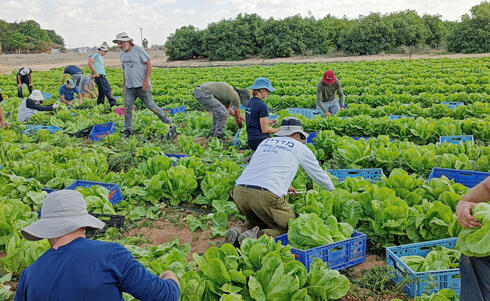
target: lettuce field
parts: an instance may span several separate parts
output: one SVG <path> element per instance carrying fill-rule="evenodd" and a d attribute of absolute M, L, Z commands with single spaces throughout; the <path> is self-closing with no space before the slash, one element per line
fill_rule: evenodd
<path fill-rule="evenodd" d="M 299 170 L 291 186 L 308 193 L 287 197 L 298 218 L 289 223 L 292 248 L 305 249 L 343 240 L 357 231 L 367 235 L 367 255 L 384 259 L 385 247 L 456 237 L 462 232 L 461 251 L 488 255 L 488 245 L 475 250 L 472 245 L 481 245 L 481 241 L 466 241 L 471 234 L 460 226 L 454 213 L 456 204 L 469 188 L 444 177 L 427 180 L 433 167 L 490 172 L 490 57 L 474 59 L 443 59 L 301 64 L 282 64 L 267 66 L 153 69 L 151 80 L 155 102 L 163 108 L 185 106 L 186 112 L 170 116 L 177 127 L 178 136 L 170 142 L 164 138 L 170 128 L 137 101 L 133 121 L 134 136 L 123 138 L 124 118 L 111 111 L 107 104 L 97 106 L 95 100 L 86 100 L 77 108 L 62 106 L 53 112 L 39 112 L 24 124 L 17 121 L 18 108 L 22 100 L 16 96 L 15 74 L 0 76 L 0 87 L 7 98 L 1 105 L 9 127 L 0 131 L 0 299 L 12 299 L 19 273 L 50 247 L 47 241 L 29 242 L 21 237 L 20 229 L 36 221 L 48 189 L 62 189 L 79 180 L 119 184 L 123 200 L 112 206 L 108 190 L 99 186 L 75 188 L 85 196 L 89 210 L 94 213 L 125 216 L 125 227 L 111 228 L 95 239 L 119 242 L 131 251 L 140 262 L 157 275 L 169 269 L 178 274 L 181 284 L 181 300 L 285 300 L 410 300 L 403 292 L 403 284 L 391 282 L 389 266 L 370 267 L 359 272 L 353 268 L 336 271 L 317 258 L 307 269 L 290 251 L 290 246 L 282 246 L 266 235 L 257 240 L 247 239 L 239 249 L 222 242 L 228 227 L 245 222 L 229 195 L 250 151 L 241 149 L 246 139 L 240 134 L 241 145 L 231 145 L 238 129 L 233 118 L 227 121 L 225 141 L 206 138 L 212 125 L 212 117 L 192 96 L 195 85 L 212 81 L 224 81 L 238 88 L 250 87 L 256 77 L 268 77 L 277 90 L 265 100 L 280 120 L 289 115 L 287 108 L 314 108 L 317 83 L 326 69 L 334 70 L 342 85 L 348 107 L 333 117 L 300 118 L 306 131 L 318 133 L 313 143 L 309 145 L 324 169 L 381 168 L 384 175 L 377 183 L 359 178 L 333 179 L 337 189 L 329 193 L 313 183 L 303 170 Z M 203 252 L 191 254 L 192 243 L 183 243 L 176 234 L 174 240 L 162 242 L 131 234 L 131 230 L 151 226 L 156 221 L 171 219 L 175 225 L 196 233 L 207 233 L 218 242 Z M 33 73 L 33 87 L 54 96 L 43 104 L 56 102 L 63 68 Z M 447 257 L 442 268 L 431 259 L 440 255 L 404 259 L 414 270 L 457 268 L 456 250 L 438 249 L 432 251 Z M 115 121 L 115 132 L 98 142 L 70 135 L 90 126 Z M 117 108 L 122 106 L 122 73 L 120 68 L 110 68 L 107 74 L 117 100 Z M 474 140 L 457 144 L 439 143 L 440 136 L 472 135 Z M 418 300 L 456 300 L 452 291 L 441 290 L 437 296 L 428 292 Z M 26 134 L 26 124 L 57 126 L 63 130 L 53 133 L 43 130 Z M 302 236 L 315 231 L 322 234 L 315 239 L 301 240 Z M 443 102 L 462 103 L 453 108 Z M 183 154 L 188 156 L 177 158 L 166 154 Z"/>

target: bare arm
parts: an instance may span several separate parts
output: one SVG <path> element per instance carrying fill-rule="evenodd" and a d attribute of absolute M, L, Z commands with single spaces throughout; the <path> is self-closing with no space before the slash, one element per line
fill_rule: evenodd
<path fill-rule="evenodd" d="M 463 197 L 458 203 L 456 207 L 456 214 L 459 222 L 462 226 L 466 228 L 477 227 L 481 227 L 481 225 L 471 214 L 471 210 L 477 203 L 486 202 L 490 201 L 490 177 L 487 177 L 484 181 L 479 184 L 466 193 Z"/>
<path fill-rule="evenodd" d="M 279 128 L 275 128 L 269 127 L 269 122 L 268 117 L 261 117 L 260 120 L 260 125 L 262 133 L 275 133 L 279 131 L 281 129 Z"/>
<path fill-rule="evenodd" d="M 152 65 L 150 60 L 149 60 L 145 62 L 146 68 L 146 70 L 144 82 L 142 88 L 145 91 L 149 89 L 150 77 L 151 77 L 152 69 Z"/>
<path fill-rule="evenodd" d="M 180 290 L 180 285 L 179 280 L 177 276 L 174 272 L 170 271 L 166 271 L 160 275 L 160 278 L 164 280 L 169 279 L 170 279 L 174 280 L 177 284 Z"/>
<path fill-rule="evenodd" d="M 66 73 L 63 74 L 61 85 L 62 83 L 62 86 L 65 82 L 66 77 Z"/>
<path fill-rule="evenodd" d="M 72 105 L 73 104 L 69 101 L 65 100 L 64 95 L 60 95 L 60 100 L 64 103 L 68 105 Z"/>
<path fill-rule="evenodd" d="M 93 64 L 95 61 L 95 59 L 91 57 L 90 59 L 89 57 L 89 61 L 88 63 L 90 70 L 94 73 L 95 77 L 98 77 L 99 75 L 95 70 Z"/>
<path fill-rule="evenodd" d="M 32 86 L 32 73 L 30 73 L 29 76 L 29 86 Z"/>
<path fill-rule="evenodd" d="M 18 87 L 21 87 L 21 77 L 18 73 L 17 77 L 17 81 Z"/>

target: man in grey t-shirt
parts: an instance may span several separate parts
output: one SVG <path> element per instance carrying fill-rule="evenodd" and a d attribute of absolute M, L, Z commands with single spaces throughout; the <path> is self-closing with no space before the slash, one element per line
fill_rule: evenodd
<path fill-rule="evenodd" d="M 92 73 L 85 76 L 81 79 L 80 88 L 80 93 L 83 99 L 84 98 L 96 98 L 97 96 L 97 90 L 95 86 L 94 79 L 94 73 Z"/>
<path fill-rule="evenodd" d="M 147 107 L 165 123 L 170 124 L 171 120 L 166 115 L 162 109 L 155 104 L 152 95 L 150 78 L 152 70 L 152 66 L 150 58 L 145 50 L 139 46 L 135 45 L 132 40 L 125 31 L 117 34 L 113 42 L 117 44 L 121 50 L 120 56 L 123 72 L 124 100 L 125 134 L 128 138 L 132 133 L 132 108 L 137 97 L 144 102 Z"/>

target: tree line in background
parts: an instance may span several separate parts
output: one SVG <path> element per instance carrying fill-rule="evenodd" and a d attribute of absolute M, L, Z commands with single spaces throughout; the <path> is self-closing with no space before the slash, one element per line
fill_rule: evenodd
<path fill-rule="evenodd" d="M 32 20 L 10 23 L 0 20 L 0 38 L 2 50 L 7 52 L 14 51 L 46 51 L 55 45 L 62 48 L 64 45 L 64 39 L 53 30 L 43 30 L 38 23 Z"/>
<path fill-rule="evenodd" d="M 329 15 L 318 20 L 312 17 L 302 17 L 298 15 L 279 20 L 262 18 L 255 14 L 240 14 L 235 18 L 212 23 L 204 30 L 199 30 L 191 25 L 182 27 L 169 36 L 165 44 L 166 53 L 170 60 L 176 60 L 206 57 L 212 60 L 237 60 L 255 56 L 271 58 L 278 57 L 289 57 L 295 55 L 315 55 L 341 52 L 351 55 L 363 55 L 394 51 L 403 46 L 411 48 L 426 45 L 432 48 L 438 48 L 444 45 L 451 52 L 471 53 L 490 52 L 490 3 L 486 1 L 471 8 L 470 13 L 462 16 L 461 21 L 442 21 L 439 15 L 427 15 L 420 16 L 414 11 L 410 10 L 383 15 L 379 13 L 375 13 L 355 19 L 337 18 Z"/>

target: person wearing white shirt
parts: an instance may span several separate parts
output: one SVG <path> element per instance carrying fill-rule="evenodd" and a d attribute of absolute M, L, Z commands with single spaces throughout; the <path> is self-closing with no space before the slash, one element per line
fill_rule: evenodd
<path fill-rule="evenodd" d="M 304 144 L 308 135 L 303 130 L 300 119 L 295 118 L 284 118 L 279 132 L 275 133 L 275 137 L 266 139 L 260 143 L 252 157 L 250 163 L 236 181 L 236 186 L 232 192 L 232 196 L 240 212 L 247 218 L 249 231 L 244 226 L 232 227 L 226 232 L 226 240 L 232 244 L 239 243 L 247 237 L 256 238 L 263 234 L 275 237 L 287 232 L 288 221 L 296 216 L 285 200 L 286 193 L 295 194 L 296 190 L 290 186 L 300 166 L 304 169 L 309 176 L 327 190 L 331 191 L 335 188 L 330 178 L 320 166 L 318 161 L 310 149 Z"/>

